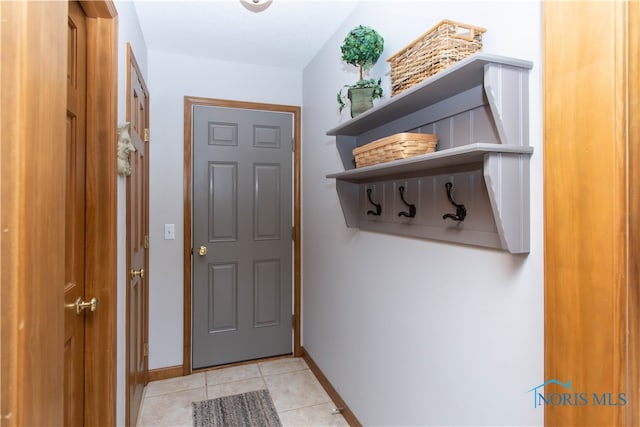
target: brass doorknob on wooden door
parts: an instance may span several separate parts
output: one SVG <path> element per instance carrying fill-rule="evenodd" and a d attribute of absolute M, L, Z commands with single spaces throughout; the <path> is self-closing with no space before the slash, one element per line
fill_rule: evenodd
<path fill-rule="evenodd" d="M 89 308 L 92 313 L 97 310 L 98 301 L 96 297 L 91 298 L 87 303 L 81 298 L 83 297 L 78 297 L 75 303 L 67 305 L 71 308 L 75 308 L 76 314 L 81 314 L 85 309 Z"/>
<path fill-rule="evenodd" d="M 198 254 L 201 256 L 202 256 L 206 255 L 208 251 L 206 246 L 200 246 L 198 250 Z"/>
<path fill-rule="evenodd" d="M 139 276 L 142 278 L 144 278 L 144 269 L 134 270 L 136 269 L 132 269 L 131 268 L 130 273 L 131 278 L 135 278 L 135 277 Z"/>

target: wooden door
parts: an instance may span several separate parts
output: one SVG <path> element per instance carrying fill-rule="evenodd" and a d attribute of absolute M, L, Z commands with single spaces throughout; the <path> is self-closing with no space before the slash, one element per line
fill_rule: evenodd
<path fill-rule="evenodd" d="M 64 424 L 68 426 L 84 425 L 84 388 L 85 316 L 92 315 L 91 311 L 77 307 L 77 303 L 85 301 L 85 169 L 86 147 L 86 52 L 87 43 L 86 18 L 78 2 L 69 2 L 68 36 L 66 142 L 66 210 L 65 233 L 65 271 L 64 296 L 66 309 L 65 313 L 64 344 Z"/>
<path fill-rule="evenodd" d="M 292 349 L 292 172 L 293 115 L 289 113 L 196 105 L 193 112 L 194 172 L 193 240 L 195 245 L 193 259 L 193 367 L 198 368 L 289 353 Z"/>
<path fill-rule="evenodd" d="M 127 82 L 127 119 L 130 124 L 129 133 L 135 151 L 130 153 L 131 174 L 127 179 L 127 262 L 128 282 L 126 298 L 127 310 L 127 336 L 126 340 L 127 366 L 127 394 L 126 425 L 135 425 L 141 402 L 143 390 L 148 380 L 148 264 L 148 173 L 149 94 L 130 46 L 127 46 L 128 67 Z"/>
<path fill-rule="evenodd" d="M 2 56 L 0 63 L 0 222 L 0 311 L 1 321 L 0 358 L 0 423 L 3 427 L 47 425 L 63 425 L 63 369 L 65 254 L 66 115 L 67 37 L 68 19 L 66 2 L 14 2 L 0 1 L 0 49 Z"/>
<path fill-rule="evenodd" d="M 544 133 L 545 260 L 545 380 L 571 381 L 572 394 L 585 393 L 580 405 L 544 404 L 545 424 L 550 426 L 571 425 L 628 426 L 639 425 L 638 353 L 640 320 L 638 316 L 639 286 L 638 255 L 640 211 L 638 193 L 638 56 L 638 6 L 636 2 L 547 2 L 543 3 L 544 47 Z M 563 392 L 562 388 L 551 385 L 544 393 Z"/>
<path fill-rule="evenodd" d="M 67 129 L 67 90 L 69 30 L 69 6 L 67 2 L 0 1 L 0 48 L 4 57 L 0 64 L 1 97 L 0 192 L 1 232 L 0 307 L 2 322 L 0 353 L 1 426 L 63 425 L 65 405 L 64 350 L 65 334 L 66 243 Z M 85 249 L 85 283 L 89 296 L 96 295 L 100 300 L 101 308 L 92 315 L 85 315 L 85 425 L 116 425 L 116 349 L 117 183 L 115 150 L 117 119 L 117 24 L 115 6 L 111 0 L 81 2 L 87 17 L 87 103 Z"/>

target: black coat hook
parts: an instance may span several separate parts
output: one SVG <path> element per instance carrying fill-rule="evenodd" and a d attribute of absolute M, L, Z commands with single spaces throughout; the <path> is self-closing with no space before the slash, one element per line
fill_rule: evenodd
<path fill-rule="evenodd" d="M 448 218 L 452 219 L 456 221 L 464 221 L 467 213 L 465 206 L 457 203 L 452 199 L 451 192 L 453 184 L 448 181 L 445 185 L 448 199 L 456 208 L 456 214 L 448 213 L 442 216 L 444 220 Z"/>
<path fill-rule="evenodd" d="M 369 215 L 380 216 L 381 214 L 382 209 L 381 204 L 374 203 L 371 197 L 372 190 L 369 187 L 367 190 L 367 194 L 369 202 L 375 207 L 375 211 L 371 210 L 367 210 L 367 215 Z"/>
<path fill-rule="evenodd" d="M 416 213 L 416 208 L 414 204 L 411 204 L 407 203 L 404 197 L 404 193 L 405 189 L 404 186 L 400 186 L 399 189 L 400 197 L 402 201 L 405 205 L 409 207 L 409 211 L 408 212 L 404 211 L 399 212 L 397 216 L 403 216 L 411 218 L 415 217 Z"/>

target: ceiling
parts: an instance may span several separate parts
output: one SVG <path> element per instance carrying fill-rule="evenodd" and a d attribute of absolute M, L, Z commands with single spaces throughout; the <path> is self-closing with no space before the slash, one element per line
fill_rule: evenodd
<path fill-rule="evenodd" d="M 148 50 L 157 50 L 237 62 L 302 70 L 353 10 L 359 1 L 321 0 L 274 0 L 266 10 L 256 13 L 249 11 L 237 0 L 179 1 L 164 1 L 134 0 L 135 6 Z"/>

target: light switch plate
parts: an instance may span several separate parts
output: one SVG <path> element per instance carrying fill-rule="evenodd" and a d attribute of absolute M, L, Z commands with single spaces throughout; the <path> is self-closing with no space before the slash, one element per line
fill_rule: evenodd
<path fill-rule="evenodd" d="M 167 240 L 171 240 L 175 239 L 175 225 L 173 224 L 165 224 L 164 227 L 164 239 Z"/>

